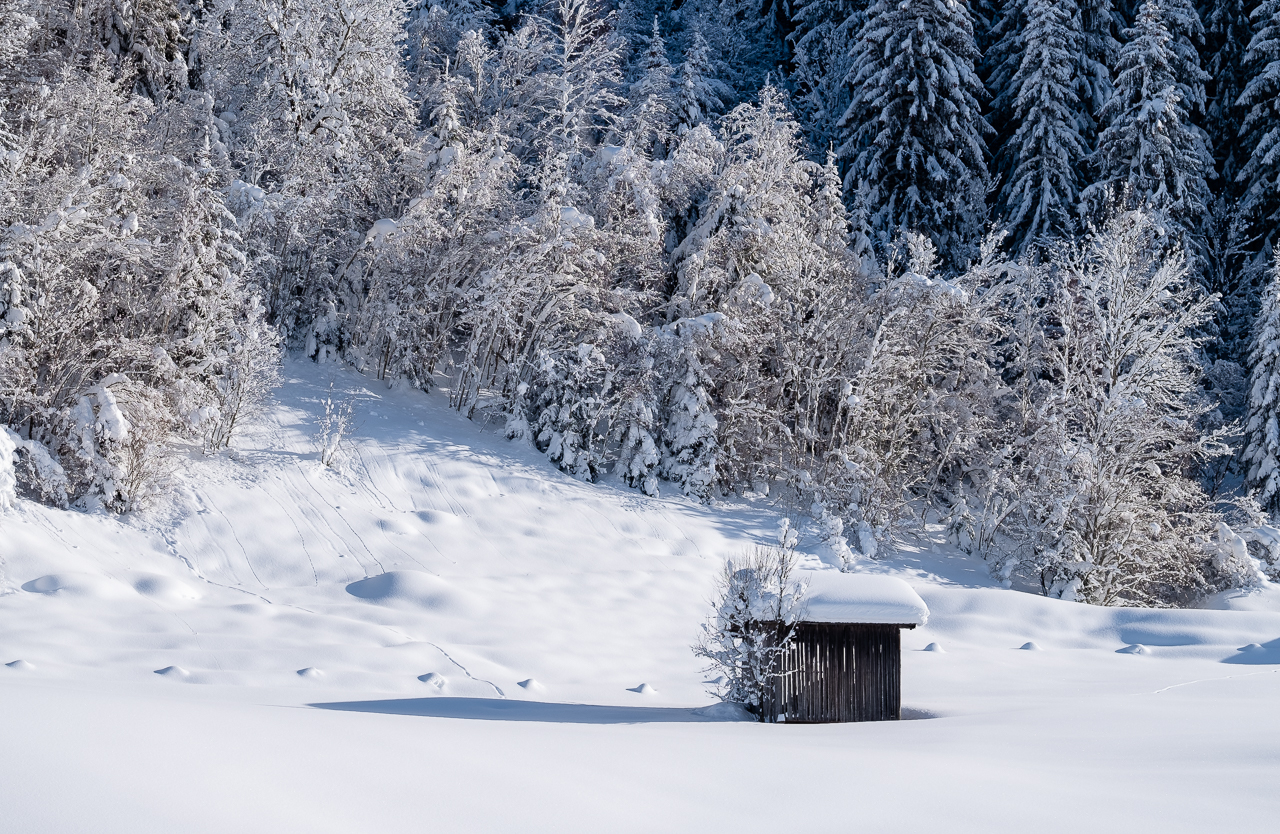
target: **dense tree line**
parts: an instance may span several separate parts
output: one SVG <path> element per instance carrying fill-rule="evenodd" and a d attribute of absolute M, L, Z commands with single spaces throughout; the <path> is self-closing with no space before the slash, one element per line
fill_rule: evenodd
<path fill-rule="evenodd" d="M 508 436 L 534 444 L 569 475 L 710 501 L 732 493 L 774 496 L 844 565 L 885 552 L 920 523 L 940 523 L 1003 580 L 1094 603 L 1174 604 L 1280 572 L 1280 559 L 1253 530 L 1280 505 L 1276 366 L 1280 328 L 1272 246 L 1280 204 L 1280 3 L 1237 0 L 810 0 L 790 5 L 767 0 L 524 0 L 64 0 L 36 5 L 0 0 L 0 422 L 24 493 L 50 502 L 130 510 L 161 490 L 167 462 L 183 439 L 217 452 L 268 396 L 282 348 L 427 389 L 441 385 L 459 411 L 504 414 Z"/>

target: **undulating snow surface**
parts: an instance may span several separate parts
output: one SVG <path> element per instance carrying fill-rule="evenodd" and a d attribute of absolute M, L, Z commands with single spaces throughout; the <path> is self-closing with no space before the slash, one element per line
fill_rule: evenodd
<path fill-rule="evenodd" d="M 709 709 L 699 662 L 691 654 L 722 558 L 773 538 L 787 508 L 763 498 L 713 508 L 567 479 L 535 453 L 449 411 L 442 396 L 395 391 L 338 371 L 337 388 L 362 391 L 359 428 L 342 472 L 319 466 L 309 439 L 330 368 L 292 363 L 269 428 L 240 440 L 238 456 L 193 461 L 183 475 L 177 507 L 140 519 L 60 512 L 20 500 L 0 520 L 0 832 L 425 832 L 1265 831 L 1280 813 L 1280 596 L 1275 589 L 1215 599 L 1212 610 L 1160 611 L 1087 607 L 993 587 L 981 566 L 928 541 L 865 570 L 906 581 L 928 605 L 928 625 L 904 633 L 903 722 L 816 726 L 758 726 L 726 706 Z"/>

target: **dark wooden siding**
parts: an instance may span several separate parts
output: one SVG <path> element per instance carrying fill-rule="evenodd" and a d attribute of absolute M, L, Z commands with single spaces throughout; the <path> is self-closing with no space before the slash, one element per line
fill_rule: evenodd
<path fill-rule="evenodd" d="M 768 722 L 807 723 L 824 723 L 899 719 L 901 714 L 901 679 L 900 628 L 913 626 L 853 624 L 801 623 L 784 657 L 782 672 L 764 708 L 763 720 Z"/>

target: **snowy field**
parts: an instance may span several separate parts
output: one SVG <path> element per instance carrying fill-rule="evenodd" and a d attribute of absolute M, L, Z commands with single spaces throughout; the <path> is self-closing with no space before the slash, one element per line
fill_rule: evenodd
<path fill-rule="evenodd" d="M 309 442 L 330 369 L 294 363 L 267 428 L 240 441 L 237 456 L 192 461 L 181 475 L 177 504 L 140 519 L 60 512 L 22 501 L 0 521 L 0 685 L 0 832 L 511 832 L 1274 831 L 1280 799 L 1280 588 L 1212 601 L 1216 610 L 1160 611 L 1096 608 L 995 588 L 980 566 L 929 542 L 865 569 L 904 577 L 929 604 L 929 625 L 904 634 L 904 721 L 861 725 L 764 726 L 708 710 L 699 662 L 691 652 L 721 560 L 756 542 L 772 542 L 785 508 L 762 498 L 712 508 L 567 479 L 540 455 L 448 410 L 443 395 L 400 392 L 339 372 L 337 388 L 362 391 L 357 435 L 341 472 L 321 467 Z"/>

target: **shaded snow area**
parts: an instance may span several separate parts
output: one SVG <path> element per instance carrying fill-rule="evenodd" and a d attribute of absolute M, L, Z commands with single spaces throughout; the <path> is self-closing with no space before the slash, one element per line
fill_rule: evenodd
<path fill-rule="evenodd" d="M 176 506 L 140 519 L 62 512 L 19 499 L 0 519 L 0 832 L 525 832 L 1268 831 L 1280 810 L 1280 600 L 1274 588 L 1214 599 L 1212 609 L 1173 611 L 1095 608 L 993 587 L 981 566 L 929 541 L 864 570 L 905 581 L 928 605 L 927 625 L 902 633 L 904 722 L 815 726 L 758 725 L 729 704 L 712 708 L 692 651 L 723 558 L 774 539 L 785 508 L 760 499 L 711 507 L 563 477 L 537 453 L 447 409 L 443 395 L 394 391 L 339 371 L 336 388 L 358 392 L 356 432 L 339 471 L 319 466 L 310 440 L 332 370 L 292 363 L 269 425 L 239 441 L 236 456 L 192 461 L 180 478 Z M 901 585 L 890 607 L 912 601 Z"/>

